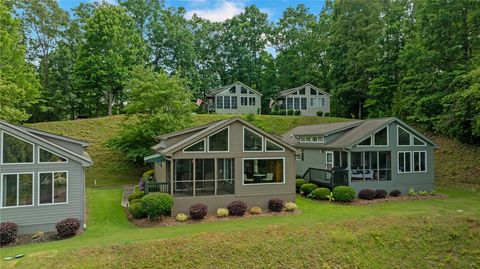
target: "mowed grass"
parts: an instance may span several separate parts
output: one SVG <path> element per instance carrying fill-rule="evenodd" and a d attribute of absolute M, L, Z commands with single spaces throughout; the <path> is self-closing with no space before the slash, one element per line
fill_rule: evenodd
<path fill-rule="evenodd" d="M 106 142 L 110 139 L 118 135 L 122 128 L 123 124 L 134 122 L 137 118 L 122 116 L 107 117 L 69 121 L 50 122 L 31 124 L 32 127 L 58 134 L 67 136 L 91 142 L 87 150 L 94 163 L 92 167 L 88 168 L 86 172 L 86 183 L 88 187 L 99 186 L 99 187 L 124 185 L 137 183 L 143 172 L 150 169 L 152 167 L 135 164 L 129 161 L 122 152 L 116 151 L 106 146 Z M 337 118 L 290 116 L 276 116 L 260 115 L 254 117 L 253 123 L 259 127 L 276 135 L 280 135 L 293 128 L 299 125 L 345 121 L 348 119 Z M 235 116 L 236 115 L 193 115 L 194 122 L 193 125 L 199 125 Z"/>
<path fill-rule="evenodd" d="M 296 215 L 251 218 L 169 227 L 139 228 L 128 222 L 120 205 L 121 189 L 88 189 L 89 227 L 83 234 L 71 239 L 1 249 L 1 257 L 24 253 L 25 258 L 1 263 L 1 268 L 194 268 L 357 268 L 435 268 L 439 267 L 456 268 L 478 268 L 480 264 L 480 193 L 456 190 L 439 190 L 449 195 L 450 199 L 419 201 L 410 201 L 361 206 L 342 205 L 315 201 L 299 197 L 296 201 L 303 213 Z"/>

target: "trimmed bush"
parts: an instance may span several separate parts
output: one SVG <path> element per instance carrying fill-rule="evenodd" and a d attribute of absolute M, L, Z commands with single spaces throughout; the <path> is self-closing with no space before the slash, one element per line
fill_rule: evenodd
<path fill-rule="evenodd" d="M 218 209 L 217 209 L 216 213 L 217 217 L 224 218 L 222 217 L 226 217 L 230 214 L 229 213 L 228 209 L 224 208 L 220 208 Z"/>
<path fill-rule="evenodd" d="M 395 197 L 397 197 L 401 195 L 401 191 L 399 190 L 393 190 L 390 192 L 390 196 Z"/>
<path fill-rule="evenodd" d="M 387 194 L 387 192 L 386 191 L 382 189 L 379 189 L 375 191 L 376 195 L 375 198 L 378 199 L 382 199 L 386 198 Z"/>
<path fill-rule="evenodd" d="M 272 111 L 268 114 L 273 115 L 278 115 L 278 111 Z"/>
<path fill-rule="evenodd" d="M 294 110 L 292 109 L 288 109 L 287 111 L 287 115 L 291 115 L 289 116 L 294 115 Z"/>
<path fill-rule="evenodd" d="M 278 115 L 286 115 L 286 110 L 282 109 L 278 111 Z"/>
<path fill-rule="evenodd" d="M 331 113 L 327 112 L 323 114 L 326 116 L 324 117 L 329 117 L 331 115 L 329 114 Z"/>
<path fill-rule="evenodd" d="M 359 192 L 358 196 L 360 199 L 367 200 L 374 200 L 376 196 L 376 192 L 374 190 L 368 189 L 363 189 Z"/>
<path fill-rule="evenodd" d="M 297 192 L 300 192 L 301 186 L 307 182 L 305 180 L 301 178 L 297 178 L 296 181 L 296 188 Z"/>
<path fill-rule="evenodd" d="M 322 115 L 323 117 L 323 111 L 318 111 L 317 110 L 316 115 L 321 117 Z"/>
<path fill-rule="evenodd" d="M 143 179 L 147 179 L 153 176 L 154 172 L 154 170 L 149 170 L 143 173 Z"/>
<path fill-rule="evenodd" d="M 141 202 L 137 202 L 129 205 L 128 210 L 132 217 L 136 219 L 144 218 L 147 216 L 144 209 L 143 205 Z"/>
<path fill-rule="evenodd" d="M 295 110 L 294 114 L 298 116 L 299 115 L 301 114 L 301 111 L 299 110 Z"/>
<path fill-rule="evenodd" d="M 203 219 L 207 214 L 208 210 L 207 205 L 206 205 L 202 203 L 196 203 L 191 206 L 189 210 L 189 214 L 192 219 L 197 220 Z"/>
<path fill-rule="evenodd" d="M 243 202 L 238 200 L 230 203 L 227 207 L 228 211 L 229 211 L 230 215 L 241 216 L 243 216 L 247 210 L 247 205 Z"/>
<path fill-rule="evenodd" d="M 187 221 L 189 217 L 186 214 L 180 213 L 176 215 L 175 219 L 179 222 L 183 222 Z"/>
<path fill-rule="evenodd" d="M 164 193 L 152 193 L 143 197 L 142 200 L 143 208 L 145 212 L 149 219 L 156 219 L 163 216 L 170 214 L 173 203 L 173 199 L 171 195 Z"/>
<path fill-rule="evenodd" d="M 291 202 L 287 202 L 286 204 L 285 202 L 285 210 L 291 212 L 296 210 L 297 209 L 297 205 L 295 203 Z"/>
<path fill-rule="evenodd" d="M 283 202 L 282 200 L 277 198 L 273 198 L 268 201 L 268 209 L 271 211 L 278 212 L 282 211 L 283 207 Z"/>
<path fill-rule="evenodd" d="M 352 187 L 346 186 L 338 186 L 334 188 L 332 192 L 332 195 L 335 201 L 346 202 L 350 202 L 354 200 L 356 196 L 356 192 L 355 191 Z"/>
<path fill-rule="evenodd" d="M 316 184 L 312 183 L 306 183 L 302 185 L 301 186 L 301 193 L 302 193 L 306 196 L 307 196 L 316 189 L 319 187 Z"/>
<path fill-rule="evenodd" d="M 128 201 L 131 202 L 133 200 L 138 199 L 142 199 L 144 196 L 144 192 L 142 191 L 139 191 L 135 192 L 129 196 L 128 197 Z"/>
<path fill-rule="evenodd" d="M 252 207 L 253 208 L 250 208 L 249 212 L 251 213 L 249 214 L 257 215 L 262 213 L 262 209 L 259 207 Z"/>
<path fill-rule="evenodd" d="M 129 202 L 130 205 L 136 203 L 141 203 L 142 200 L 140 199 L 134 199 L 130 201 Z"/>
<path fill-rule="evenodd" d="M 16 240 L 17 235 L 18 231 L 18 226 L 16 223 L 10 222 L 3 222 L 1 223 L 0 224 L 0 246 L 2 246 L 15 242 Z"/>
<path fill-rule="evenodd" d="M 331 191 L 327 188 L 321 187 L 323 188 L 317 188 L 311 193 L 310 197 L 314 199 L 326 200 L 330 199 L 327 196 L 331 194 Z"/>
<path fill-rule="evenodd" d="M 56 227 L 57 232 L 60 237 L 70 237 L 76 235 L 78 231 L 80 228 L 80 220 L 76 218 L 68 218 L 61 221 L 57 222 L 55 227 Z"/>

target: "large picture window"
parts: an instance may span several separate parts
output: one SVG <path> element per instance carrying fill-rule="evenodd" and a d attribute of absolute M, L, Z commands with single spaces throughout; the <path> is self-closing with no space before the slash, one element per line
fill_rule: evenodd
<path fill-rule="evenodd" d="M 31 143 L 17 137 L 9 134 L 5 132 L 2 132 L 2 140 L 3 142 L 1 155 L 3 164 L 14 164 L 29 163 L 33 163 L 34 157 L 34 145 Z"/>
<path fill-rule="evenodd" d="M 262 151 L 263 149 L 263 137 L 258 134 L 255 132 L 247 128 L 244 128 L 244 139 L 243 137 L 244 143 L 244 151 Z"/>
<path fill-rule="evenodd" d="M 66 163 L 67 161 L 67 159 L 60 156 L 54 153 L 49 151 L 42 148 L 39 148 L 39 162 L 42 163 Z"/>
<path fill-rule="evenodd" d="M 24 206 L 33 205 L 33 173 L 20 173 L 18 174 L 3 174 L 1 179 L 2 201 L 2 207 L 7 207 Z"/>
<path fill-rule="evenodd" d="M 228 127 L 208 137 L 208 150 L 212 152 L 228 152 L 229 150 L 229 128 Z"/>
<path fill-rule="evenodd" d="M 50 204 L 65 203 L 67 202 L 68 184 L 68 176 L 67 172 L 43 172 L 39 174 L 39 204 Z"/>
<path fill-rule="evenodd" d="M 267 184 L 284 183 L 284 159 L 243 159 L 243 184 L 247 185 L 252 184 Z"/>

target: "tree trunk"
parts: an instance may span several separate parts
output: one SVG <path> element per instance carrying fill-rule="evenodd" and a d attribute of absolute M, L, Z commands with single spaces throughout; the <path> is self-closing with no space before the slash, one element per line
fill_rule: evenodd
<path fill-rule="evenodd" d="M 108 116 L 111 116 L 112 114 L 112 109 L 114 100 L 113 95 L 113 91 L 111 89 L 107 92 L 108 106 Z"/>

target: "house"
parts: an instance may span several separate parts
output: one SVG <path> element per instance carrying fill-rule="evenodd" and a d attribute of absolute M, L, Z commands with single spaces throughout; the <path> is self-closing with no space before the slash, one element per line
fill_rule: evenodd
<path fill-rule="evenodd" d="M 411 186 L 416 190 L 431 191 L 434 187 L 434 149 L 439 146 L 402 121 L 396 118 L 374 119 L 302 126 L 294 128 L 283 135 L 283 139 L 303 152 L 298 156 L 296 166 L 297 174 L 304 175 L 306 179 L 323 186 L 331 188 L 338 185 L 350 185 L 358 192 L 362 189 L 383 189 L 389 191 L 397 189 L 405 193 Z"/>
<path fill-rule="evenodd" d="M 322 111 L 323 114 L 330 113 L 330 95 L 326 92 L 308 83 L 304 85 L 299 87 L 298 87 L 281 91 L 274 97 L 274 101 L 278 108 L 282 109 L 291 110 L 301 110 L 301 115 L 308 116 L 316 116 L 318 111 Z"/>
<path fill-rule="evenodd" d="M 262 94 L 240 82 L 229 85 L 215 88 L 207 92 L 206 97 L 206 105 L 209 112 L 215 112 L 218 114 L 261 114 L 261 102 Z"/>
<path fill-rule="evenodd" d="M 226 207 L 231 201 L 240 200 L 246 203 L 249 207 L 256 206 L 266 208 L 268 200 L 272 198 L 277 198 L 287 201 L 295 201 L 295 157 L 298 152 L 295 148 L 278 137 L 268 133 L 238 117 L 234 117 L 204 125 L 190 128 L 177 132 L 162 135 L 157 138 L 160 142 L 153 147 L 157 154 L 145 157 L 145 161 L 154 163 L 155 176 L 157 183 L 151 184 L 154 190 L 170 193 L 174 199 L 172 214 L 183 213 L 187 212 L 192 204 L 201 202 L 206 204 L 212 213 L 218 208 Z"/>
<path fill-rule="evenodd" d="M 26 234 L 41 231 L 54 231 L 57 222 L 66 218 L 78 218 L 83 225 L 85 221 L 85 168 L 93 163 L 83 149 L 88 146 L 87 142 L 34 129 L 23 126 L 11 124 L 0 120 L 0 222 L 8 221 L 16 223 L 19 227 L 19 234 Z"/>

